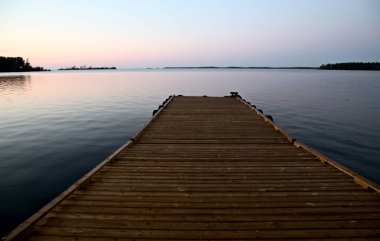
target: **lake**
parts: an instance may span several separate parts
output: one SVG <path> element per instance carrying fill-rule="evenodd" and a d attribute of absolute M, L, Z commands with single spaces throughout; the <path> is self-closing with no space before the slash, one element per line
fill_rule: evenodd
<path fill-rule="evenodd" d="M 148 121 L 152 112 L 171 94 L 221 96 L 228 95 L 230 91 L 238 91 L 242 97 L 273 117 L 275 122 L 297 139 L 369 179 L 380 184 L 380 72 L 362 71 L 283 70 L 282 70 L 110 70 L 88 71 L 62 71 L 23 73 L 0 73 L 0 236 L 4 235 L 60 193 L 123 144 Z"/>

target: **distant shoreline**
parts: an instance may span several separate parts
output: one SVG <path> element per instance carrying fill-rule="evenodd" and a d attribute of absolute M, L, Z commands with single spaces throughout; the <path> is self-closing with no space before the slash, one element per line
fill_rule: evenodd
<path fill-rule="evenodd" d="M 172 66 L 162 68 L 164 69 L 275 69 L 306 70 L 360 70 L 379 71 L 380 69 L 380 62 L 346 62 L 342 63 L 324 64 L 318 67 L 298 67 L 300 66 L 292 67 L 252 67 L 230 66 L 225 67 L 213 66 L 200 66 L 196 67 L 190 66 Z"/>
<path fill-rule="evenodd" d="M 232 66 L 226 67 L 208 66 L 190 67 L 183 67 L 179 66 L 181 67 L 165 67 L 161 69 L 321 69 L 318 67 L 246 67 Z M 149 69 L 153 69 L 151 68 L 146 68 Z"/>

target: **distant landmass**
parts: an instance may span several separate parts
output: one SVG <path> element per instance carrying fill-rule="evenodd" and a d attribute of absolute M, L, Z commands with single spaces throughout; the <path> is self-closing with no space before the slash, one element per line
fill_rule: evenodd
<path fill-rule="evenodd" d="M 8 57 L 0 56 L 0 72 L 20 72 L 39 71 L 51 71 L 42 67 L 34 67 L 30 64 L 28 58 L 26 61 L 21 57 Z"/>
<path fill-rule="evenodd" d="M 162 69 L 310 69 L 333 70 L 380 70 L 380 63 L 378 62 L 346 62 L 348 63 L 344 63 L 324 64 L 319 67 L 252 67 L 230 66 L 225 67 L 213 66 L 203 66 L 193 67 L 189 66 L 171 67 L 165 67 Z M 150 69 L 152 68 L 147 68 Z"/>
<path fill-rule="evenodd" d="M 99 70 L 114 69 L 118 69 L 115 67 L 95 67 L 89 66 L 88 68 L 85 64 L 84 66 L 76 67 L 76 66 L 65 68 L 60 68 L 57 70 Z"/>
<path fill-rule="evenodd" d="M 380 63 L 378 62 L 348 62 L 344 63 L 326 64 L 320 66 L 320 69 L 327 70 L 380 70 Z"/>
<path fill-rule="evenodd" d="M 306 69 L 335 70 L 380 70 L 380 62 L 346 62 L 344 63 L 332 63 L 324 64 L 319 67 L 260 67 L 228 66 L 224 67 L 214 66 L 173 66 L 165 67 L 162 69 L 303 69 L 308 70 Z M 28 58 L 26 61 L 21 57 L 6 57 L 0 56 L 0 72 L 16 72 L 39 71 L 50 71 L 49 69 L 45 69 L 42 67 L 34 67 L 30 64 Z M 57 70 L 99 70 L 118 69 L 115 67 L 96 67 L 83 65 L 79 67 L 75 66 L 64 68 L 60 68 Z M 145 68 L 148 69 L 154 69 L 152 68 Z"/>
<path fill-rule="evenodd" d="M 231 66 L 224 67 L 212 66 L 205 66 L 193 67 L 189 67 L 183 66 L 185 67 L 165 67 L 162 69 L 319 69 L 319 67 L 249 67 Z M 147 68 L 150 69 L 152 68 Z"/>

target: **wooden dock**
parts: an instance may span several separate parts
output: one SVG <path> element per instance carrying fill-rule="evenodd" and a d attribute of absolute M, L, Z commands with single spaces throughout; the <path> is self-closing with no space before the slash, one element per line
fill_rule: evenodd
<path fill-rule="evenodd" d="M 59 196 L 8 235 L 4 240 L 69 241 L 174 240 L 374 240 L 380 240 L 380 187 L 312 150 L 288 135 L 255 108 L 234 93 L 228 97 L 193 97 L 171 96 L 154 115 L 152 119 L 134 138 Z"/>

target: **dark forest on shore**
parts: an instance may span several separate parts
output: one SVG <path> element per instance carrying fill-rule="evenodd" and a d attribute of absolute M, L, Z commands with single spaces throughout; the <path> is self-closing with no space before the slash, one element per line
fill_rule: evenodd
<path fill-rule="evenodd" d="M 378 62 L 348 62 L 344 63 L 326 64 L 320 66 L 320 69 L 327 70 L 380 70 L 380 63 Z"/>
<path fill-rule="evenodd" d="M 0 56 L 0 72 L 19 72 L 38 71 L 50 71 L 48 70 L 47 70 L 42 67 L 33 67 L 29 62 L 27 58 L 26 62 L 22 57 L 6 57 Z"/>

